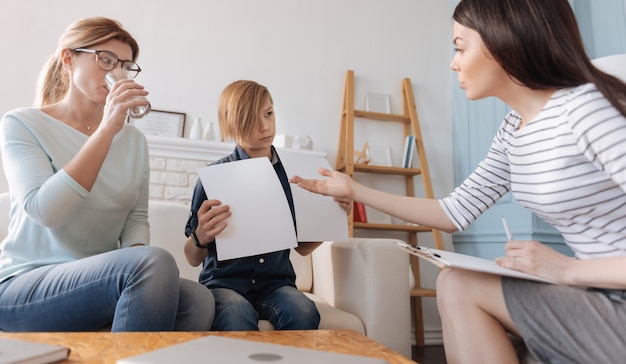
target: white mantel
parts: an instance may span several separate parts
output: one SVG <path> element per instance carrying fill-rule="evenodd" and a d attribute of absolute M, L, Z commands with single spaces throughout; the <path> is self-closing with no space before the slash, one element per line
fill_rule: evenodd
<path fill-rule="evenodd" d="M 231 153 L 234 147 L 234 143 L 227 143 L 212 141 L 183 138 L 162 137 L 154 136 L 147 136 L 148 143 L 151 156 L 195 160 L 213 161 Z"/>
<path fill-rule="evenodd" d="M 151 136 L 147 136 L 151 156 L 196 160 L 213 161 L 223 157 L 231 153 L 235 147 L 234 143 L 211 141 L 198 139 L 178 138 Z M 327 152 L 309 150 L 296 150 L 300 152 L 325 157 Z"/>

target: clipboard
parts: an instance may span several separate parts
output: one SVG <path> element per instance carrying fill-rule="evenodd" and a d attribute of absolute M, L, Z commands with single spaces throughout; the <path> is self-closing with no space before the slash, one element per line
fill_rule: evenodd
<path fill-rule="evenodd" d="M 555 283 L 545 278 L 514 270 L 505 268 L 498 265 L 495 261 L 454 252 L 419 246 L 413 246 L 404 242 L 399 241 L 395 243 L 397 247 L 411 254 L 428 261 L 442 269 L 446 267 L 450 267 L 487 273 L 498 275 L 524 279 L 553 284 Z"/>

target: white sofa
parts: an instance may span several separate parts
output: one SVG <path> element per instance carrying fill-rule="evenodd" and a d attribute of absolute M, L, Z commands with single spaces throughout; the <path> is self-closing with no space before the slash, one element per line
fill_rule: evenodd
<path fill-rule="evenodd" d="M 392 239 L 360 239 L 354 238 L 344 242 L 325 242 L 312 255 L 303 257 L 292 251 L 291 259 L 297 274 L 297 286 L 315 301 L 321 316 L 320 329 L 348 329 L 357 331 L 411 359 L 410 301 L 409 297 L 408 258 L 404 252 L 394 247 Z M 178 264 L 181 276 L 196 281 L 200 267 L 191 267 L 186 261 L 183 254 L 184 228 L 189 212 L 189 206 L 173 202 L 151 201 L 149 211 L 151 245 L 162 247 L 173 254 Z M 9 200 L 8 193 L 0 194 L 0 238 L 6 235 L 8 223 Z M 274 328 L 266 320 L 259 323 L 263 330 L 270 330 Z"/>

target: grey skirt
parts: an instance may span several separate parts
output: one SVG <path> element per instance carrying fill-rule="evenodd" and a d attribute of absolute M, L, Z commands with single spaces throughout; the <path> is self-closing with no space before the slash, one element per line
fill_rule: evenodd
<path fill-rule="evenodd" d="M 544 363 L 626 363 L 626 294 L 622 291 L 606 291 L 554 285 L 512 278 L 504 277 L 502 283 L 504 298 L 511 318 L 521 334 L 528 349 L 536 359 Z"/>

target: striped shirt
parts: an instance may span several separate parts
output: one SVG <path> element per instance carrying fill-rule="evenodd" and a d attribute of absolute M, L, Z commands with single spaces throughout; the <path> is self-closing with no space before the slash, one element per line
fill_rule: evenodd
<path fill-rule="evenodd" d="M 440 200 L 442 207 L 455 226 L 462 231 L 510 190 L 519 203 L 556 228 L 577 257 L 583 259 L 626 255 L 626 118 L 607 101 L 592 83 L 573 88 L 556 91 L 535 119 L 518 130 L 521 119 L 517 111 L 510 112 L 497 132 L 488 154 L 469 177 L 447 197 Z"/>

